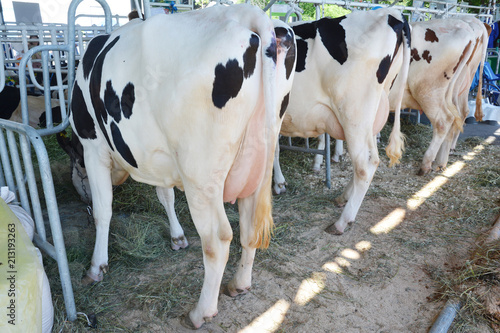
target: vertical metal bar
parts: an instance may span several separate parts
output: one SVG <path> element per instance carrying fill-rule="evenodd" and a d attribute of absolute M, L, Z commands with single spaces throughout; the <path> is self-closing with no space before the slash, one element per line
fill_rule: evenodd
<path fill-rule="evenodd" d="M 143 0 L 143 6 L 145 19 L 149 18 L 151 15 L 150 1 L 148 0 Z M 277 0 L 271 0 L 273 2 Z"/>
<path fill-rule="evenodd" d="M 63 83 L 61 72 L 61 59 L 60 52 L 54 52 L 55 73 L 57 85 L 57 88 L 54 90 L 57 90 L 58 94 L 59 105 L 61 110 L 61 115 L 63 122 L 67 118 L 67 114 L 66 103 L 64 92 L 65 87 Z M 52 32 L 52 41 L 53 45 L 57 45 L 56 34 L 55 28 Z M 68 52 L 64 51 L 60 51 L 63 52 Z"/>
<path fill-rule="evenodd" d="M 6 144 L 4 130 L 1 130 L 0 141 L 0 154 L 4 171 L 5 180 L 7 185 L 12 192 L 16 190 L 12 171 L 10 163 L 9 155 Z M 0 122 L 1 124 L 1 119 Z"/>
<path fill-rule="evenodd" d="M 50 75 L 48 67 L 48 51 L 42 51 L 42 63 L 43 83 L 45 103 L 46 127 L 50 129 L 53 128 L 52 106 L 51 103 L 50 79 Z"/>
<path fill-rule="evenodd" d="M 2 163 L 0 163 L 0 187 L 2 187 L 6 186 L 5 177 L 3 172 Z M 1 132 L 0 135 L 3 135 Z"/>
<path fill-rule="evenodd" d="M 305 143 L 306 149 L 307 149 L 311 148 L 309 146 L 309 138 L 305 138 Z"/>
<path fill-rule="evenodd" d="M 30 216 L 31 215 L 31 211 L 27 193 L 25 185 L 23 173 L 16 141 L 15 136 L 12 130 L 7 130 L 7 139 L 9 147 L 10 156 L 12 161 L 15 177 L 17 188 L 18 198 L 20 201 L 22 206 Z"/>
<path fill-rule="evenodd" d="M 331 154 L 330 141 L 330 137 L 328 133 L 325 133 L 325 150 L 324 152 L 325 156 L 325 160 L 326 176 L 325 174 L 326 179 L 325 181 L 327 188 L 331 189 Z"/>
<path fill-rule="evenodd" d="M 28 135 L 31 130 L 30 140 L 35 148 L 36 153 L 40 168 L 40 172 L 47 208 L 53 241 L 55 248 L 62 288 L 68 320 L 72 321 L 76 320 L 76 311 L 73 292 L 64 242 L 56 198 L 50 167 L 50 163 L 45 146 L 41 138 L 35 130 L 27 127 Z"/>
<path fill-rule="evenodd" d="M 1 55 L 0 56 L 0 91 L 2 91 L 4 89 L 5 85 L 5 61 L 4 56 L 5 58 L 5 52 L 3 48 L 3 45 L 5 44 L 0 44 L 0 45 L 2 48 L 0 51 Z M 1 7 L 1 2 L 0 5 Z"/>
<path fill-rule="evenodd" d="M 46 241 L 46 233 L 40 200 L 32 161 L 31 148 L 28 138 L 24 134 L 20 134 L 21 150 L 26 174 L 33 212 L 33 216 L 35 221 L 37 233 L 38 233 L 43 241 Z"/>

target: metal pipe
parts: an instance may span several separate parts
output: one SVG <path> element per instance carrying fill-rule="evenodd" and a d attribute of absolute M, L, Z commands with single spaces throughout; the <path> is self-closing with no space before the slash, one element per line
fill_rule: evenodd
<path fill-rule="evenodd" d="M 42 46 L 37 46 L 29 50 L 22 58 L 20 64 L 20 68 L 25 68 L 27 63 L 34 53 L 38 52 L 42 52 L 42 59 L 47 60 L 43 65 L 44 71 L 44 87 L 41 88 L 45 91 L 45 98 L 46 116 L 48 117 L 51 112 L 50 90 L 48 94 L 46 89 L 50 89 L 49 76 L 48 71 L 48 51 L 65 51 L 70 53 L 71 49 L 68 45 L 44 45 Z M 26 85 L 26 71 L 20 69 L 19 74 L 21 106 L 21 112 L 23 124 L 29 125 L 29 115 Z M 69 124 L 69 119 L 63 115 L 63 121 L 58 126 L 46 129 L 39 129 L 38 131 L 41 136 L 48 135 L 57 133 L 65 129 Z M 61 108 L 61 113 L 65 105 L 64 102 Z M 60 93 L 63 92 L 62 87 L 59 87 Z M 69 66 L 70 70 L 75 66 Z M 68 80 L 68 91 L 69 89 L 69 78 Z M 74 47 L 73 49 L 73 56 L 74 54 Z"/>
<path fill-rule="evenodd" d="M 36 227 L 37 232 L 40 234 L 43 241 L 46 241 L 46 232 L 45 227 L 39 195 L 33 165 L 31 153 L 31 146 L 26 136 L 20 135 L 21 150 L 23 159 L 25 172 L 26 176 L 30 195 L 31 203 L 33 210 L 33 216 L 35 221 Z"/>
<path fill-rule="evenodd" d="M 16 142 L 14 134 L 12 130 L 7 130 L 7 142 L 8 140 L 9 151 L 14 171 L 16 186 L 13 191 L 17 192 L 18 196 L 17 196 L 21 203 L 21 205 L 27 213 L 31 215 L 31 211 L 24 180 L 23 174 Z"/>
<path fill-rule="evenodd" d="M 68 320 L 72 321 L 76 320 L 76 311 L 73 292 L 64 242 L 60 221 L 51 171 L 50 168 L 50 163 L 44 143 L 41 137 L 35 129 L 28 125 L 6 120 L 0 120 L 0 128 L 4 128 L 8 132 L 14 131 L 29 138 L 29 142 L 33 145 L 39 164 L 41 178 L 51 230 L 54 245 L 56 262 L 57 260 L 63 294 Z M 41 248 L 48 247 L 46 243 L 37 238 L 35 244 Z M 4 157 L 2 153 L 2 163 Z"/>
<path fill-rule="evenodd" d="M 15 189 L 15 185 L 14 181 L 13 174 L 10 163 L 9 155 L 6 144 L 4 130 L 0 131 L 0 156 L 3 168 L 4 173 L 5 181 L 8 187 L 14 191 Z M 0 119 L 0 127 L 3 121 L 4 122 L 7 120 Z"/>
<path fill-rule="evenodd" d="M 265 7 L 263 10 L 265 12 L 267 12 L 272 6 L 276 1 L 277 0 L 271 0 Z"/>
<path fill-rule="evenodd" d="M 325 181 L 327 188 L 331 189 L 331 154 L 330 141 L 330 137 L 328 133 L 325 133 L 325 157 L 326 179 Z"/>
<path fill-rule="evenodd" d="M 429 331 L 429 333 L 446 333 L 453 322 L 454 319 L 461 306 L 460 302 L 456 301 L 448 300 L 445 306 Z"/>

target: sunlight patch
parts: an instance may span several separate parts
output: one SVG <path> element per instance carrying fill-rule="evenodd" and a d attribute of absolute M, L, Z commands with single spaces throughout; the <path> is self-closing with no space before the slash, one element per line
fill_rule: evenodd
<path fill-rule="evenodd" d="M 465 167 L 465 162 L 461 161 L 457 161 L 444 170 L 442 174 L 437 176 L 431 181 L 427 184 L 411 198 L 407 201 L 407 207 L 411 210 L 415 210 L 427 200 L 431 196 L 445 184 L 450 178 L 454 176 Z M 476 153 L 469 153 L 467 156 L 470 154 L 474 154 Z M 472 159 L 474 155 L 471 156 Z"/>
<path fill-rule="evenodd" d="M 339 266 L 344 267 L 348 267 L 350 266 L 350 262 L 346 259 L 341 257 L 336 257 L 335 260 Z"/>
<path fill-rule="evenodd" d="M 278 329 L 283 321 L 288 310 L 291 304 L 282 299 L 278 301 L 264 313 L 255 319 L 247 326 L 243 329 L 238 332 L 240 333 L 263 332 L 273 332 Z"/>
<path fill-rule="evenodd" d="M 295 297 L 294 302 L 299 305 L 304 306 L 314 297 L 320 292 L 324 289 L 325 282 L 326 278 L 326 274 L 319 272 L 315 272 L 312 277 L 307 279 L 303 280 Z"/>
<path fill-rule="evenodd" d="M 355 246 L 355 247 L 359 252 L 363 252 L 367 251 L 371 249 L 371 243 L 368 241 L 359 241 Z"/>
<path fill-rule="evenodd" d="M 334 262 L 326 262 L 322 267 L 323 270 L 334 273 L 340 274 L 344 273 L 343 272 L 342 268 L 336 263 Z"/>
<path fill-rule="evenodd" d="M 372 233 L 377 235 L 383 233 L 387 233 L 391 231 L 400 224 L 403 220 L 406 214 L 406 210 L 401 208 L 396 208 L 389 214 L 383 219 L 370 229 Z"/>
<path fill-rule="evenodd" d="M 341 253 L 342 256 L 346 258 L 356 260 L 360 258 L 360 254 L 356 251 L 352 249 L 344 249 Z"/>

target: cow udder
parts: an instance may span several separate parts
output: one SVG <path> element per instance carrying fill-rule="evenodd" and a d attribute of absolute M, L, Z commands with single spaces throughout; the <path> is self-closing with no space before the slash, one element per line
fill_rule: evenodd
<path fill-rule="evenodd" d="M 229 172 L 225 182 L 223 198 L 224 202 L 235 202 L 237 198 L 244 198 L 249 196 L 257 189 L 263 178 L 265 171 L 267 152 L 267 145 L 265 125 L 265 111 L 263 107 L 259 107 L 250 120 L 247 129 L 235 160 Z"/>

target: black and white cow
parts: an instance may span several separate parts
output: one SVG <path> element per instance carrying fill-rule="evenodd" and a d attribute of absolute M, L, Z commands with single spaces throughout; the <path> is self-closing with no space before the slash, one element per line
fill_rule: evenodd
<path fill-rule="evenodd" d="M 243 4 L 226 7 L 220 6 L 174 15 L 157 15 L 145 21 L 133 20 L 109 35 L 98 36 L 90 42 L 78 69 L 71 102 L 71 126 L 82 144 L 84 163 L 91 189 L 97 241 L 86 281 L 100 281 L 108 268 L 108 238 L 112 198 L 112 184 L 123 182 L 129 175 L 135 180 L 156 186 L 168 203 L 170 190 L 174 185 L 185 191 L 192 219 L 200 236 L 203 250 L 205 277 L 198 304 L 189 314 L 189 322 L 197 328 L 217 313 L 217 301 L 222 277 L 228 256 L 232 231 L 222 203 L 239 201 L 242 255 L 238 270 L 227 287 L 232 296 L 248 291 L 251 285 L 251 272 L 256 248 L 268 246 L 272 227 L 271 204 L 272 166 L 276 142 L 294 74 L 295 46 L 293 31 L 285 25 L 274 28 L 272 21 L 257 7 Z"/>
<path fill-rule="evenodd" d="M 281 134 L 286 136 L 309 137 L 317 137 L 326 132 L 335 139 L 346 140 L 354 168 L 353 177 L 341 196 L 336 201 L 345 207 L 337 222 L 328 227 L 326 231 L 335 234 L 342 234 L 349 223 L 353 223 L 379 163 L 378 149 L 375 137 L 387 121 L 389 110 L 388 92 L 393 84 L 397 99 L 401 102 L 410 60 L 410 27 L 400 11 L 393 9 L 380 9 L 372 11 L 359 11 L 337 18 L 324 18 L 316 21 L 296 23 L 292 25 L 297 40 L 297 59 L 296 72 L 288 107 L 282 125 Z M 389 144 L 386 151 L 391 160 L 391 164 L 397 163 L 402 154 L 404 144 L 401 136 L 398 110 Z M 279 167 L 277 152 L 275 163 L 275 192 L 279 193 L 284 190 L 285 180 Z"/>

